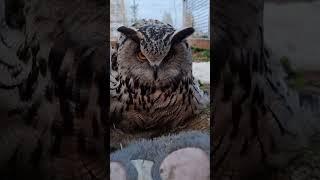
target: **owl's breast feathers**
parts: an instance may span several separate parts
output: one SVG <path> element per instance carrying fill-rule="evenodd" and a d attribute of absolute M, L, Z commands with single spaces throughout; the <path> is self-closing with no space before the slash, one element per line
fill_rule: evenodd
<path fill-rule="evenodd" d="M 111 120 L 119 127 L 125 129 L 149 129 L 166 126 L 167 127 L 175 127 L 200 112 L 203 108 L 207 106 L 209 102 L 208 96 L 200 89 L 198 84 L 193 77 L 183 78 L 180 80 L 162 87 L 157 87 L 154 85 L 146 85 L 133 78 L 127 77 L 121 77 L 121 78 L 113 73 L 111 77 L 110 87 L 111 91 L 110 93 L 112 98 L 110 112 Z"/>

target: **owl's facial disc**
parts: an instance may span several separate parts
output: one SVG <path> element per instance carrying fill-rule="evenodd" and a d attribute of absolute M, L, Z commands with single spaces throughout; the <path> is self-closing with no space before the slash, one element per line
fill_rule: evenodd
<path fill-rule="evenodd" d="M 123 26 L 119 27 L 118 31 L 124 34 L 131 39 L 140 45 L 140 49 L 141 53 L 139 56 L 142 57 L 141 54 L 148 60 L 151 66 L 159 66 L 164 58 L 166 57 L 172 46 L 180 42 L 190 36 L 195 30 L 191 27 L 186 28 L 179 31 L 175 31 L 173 27 L 169 25 L 164 26 L 162 25 L 160 26 L 156 24 L 152 24 L 150 25 L 146 25 L 136 29 Z"/>
<path fill-rule="evenodd" d="M 176 75 L 180 74 L 183 66 L 188 66 L 189 62 L 186 62 L 190 59 L 187 55 L 188 53 L 186 49 L 182 46 L 181 42 L 192 34 L 195 30 L 191 27 L 187 28 L 177 31 L 170 25 L 161 23 L 161 24 L 154 23 L 148 24 L 140 24 L 131 28 L 122 26 L 117 30 L 130 39 L 137 43 L 137 48 L 139 48 L 135 50 L 135 59 L 143 64 L 144 69 L 138 70 L 140 78 L 142 74 L 149 74 L 145 77 L 145 81 L 167 81 L 173 77 L 172 74 Z M 179 50 L 175 51 L 177 46 Z M 146 73 L 141 72 L 146 70 Z"/>
<path fill-rule="evenodd" d="M 168 54 L 172 46 L 179 43 L 183 40 L 191 35 L 194 31 L 195 30 L 191 27 L 187 28 L 175 32 L 169 31 L 165 28 L 160 30 L 155 27 L 151 27 L 155 29 L 149 29 L 149 31 L 142 31 L 145 29 L 142 29 L 141 34 L 143 38 L 142 38 L 140 42 L 140 46 L 141 52 L 145 55 L 149 62 L 149 63 L 152 67 L 155 66 L 159 66 L 163 60 Z"/>

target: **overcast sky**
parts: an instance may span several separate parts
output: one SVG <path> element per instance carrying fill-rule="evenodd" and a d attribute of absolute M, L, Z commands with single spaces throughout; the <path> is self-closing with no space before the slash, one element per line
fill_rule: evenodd
<path fill-rule="evenodd" d="M 144 18 L 149 19 L 155 19 L 162 20 L 164 12 L 166 12 L 170 13 L 173 21 L 173 25 L 177 28 L 181 28 L 182 26 L 182 0 L 137 0 L 135 1 L 139 4 L 138 9 L 138 18 L 140 19 Z M 130 7 L 133 3 L 133 0 L 125 0 L 125 2 L 127 13 L 127 19 L 130 20 L 132 15 L 132 11 L 131 11 Z"/>

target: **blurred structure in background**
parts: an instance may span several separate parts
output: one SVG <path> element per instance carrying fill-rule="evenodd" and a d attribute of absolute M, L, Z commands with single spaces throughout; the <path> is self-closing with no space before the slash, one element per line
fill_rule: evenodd
<path fill-rule="evenodd" d="M 210 28 L 209 21 L 210 17 L 209 8 L 210 4 L 209 0 L 183 0 L 183 26 L 188 27 L 192 27 L 195 29 L 195 33 L 193 35 L 189 40 L 192 46 L 204 49 L 209 49 L 210 47 L 210 31 L 209 26 Z"/>
<path fill-rule="evenodd" d="M 184 26 L 191 26 L 195 28 L 195 30 L 194 37 L 209 38 L 210 32 L 209 27 L 209 18 L 210 20 L 209 14 L 210 16 L 209 9 L 209 0 L 183 0 L 183 21 Z"/>
<path fill-rule="evenodd" d="M 119 33 L 117 32 L 117 28 L 124 25 L 127 25 L 128 22 L 127 22 L 125 5 L 124 0 L 111 0 L 110 3 L 110 40 L 112 41 L 116 41 L 118 37 Z"/>
<path fill-rule="evenodd" d="M 210 0 L 163 0 L 159 1 L 139 0 L 111 0 L 110 5 L 110 36 L 111 46 L 113 46 L 118 38 L 119 34 L 116 29 L 121 26 L 127 26 L 131 24 L 140 19 L 157 19 L 164 22 L 174 25 L 175 28 L 179 29 L 183 27 L 194 27 L 195 32 L 191 38 L 187 38 L 192 47 L 193 46 L 197 48 L 204 49 L 210 49 L 209 40 L 210 40 L 209 17 L 210 13 L 209 12 Z"/>

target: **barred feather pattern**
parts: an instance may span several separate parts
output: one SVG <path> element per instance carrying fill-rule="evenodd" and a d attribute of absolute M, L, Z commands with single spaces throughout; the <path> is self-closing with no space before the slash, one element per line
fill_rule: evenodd
<path fill-rule="evenodd" d="M 110 113 L 111 119 L 116 126 L 128 131 L 155 129 L 161 127 L 171 128 L 180 125 L 186 120 L 200 112 L 209 102 L 208 96 L 199 87 L 199 83 L 192 75 L 192 66 L 191 51 L 189 46 L 185 40 L 174 46 L 168 48 L 168 52 L 174 49 L 174 54 L 167 59 L 162 61 L 158 70 L 158 78 L 152 78 L 152 71 L 148 62 L 140 62 L 136 58 L 135 49 L 145 49 L 156 50 L 166 49 L 165 47 L 159 48 L 158 44 L 165 44 L 170 45 L 170 36 L 175 32 L 165 33 L 167 29 L 173 30 L 172 26 L 153 20 L 144 20 L 135 24 L 134 27 L 139 27 L 142 34 L 147 34 L 139 45 L 122 34 L 119 39 L 116 48 L 111 50 L 110 65 L 111 63 L 110 88 L 111 102 Z M 167 55 L 165 51 L 157 53 Z M 152 37 L 150 32 L 154 32 Z M 151 43 L 153 42 L 163 42 L 161 43 Z"/>

